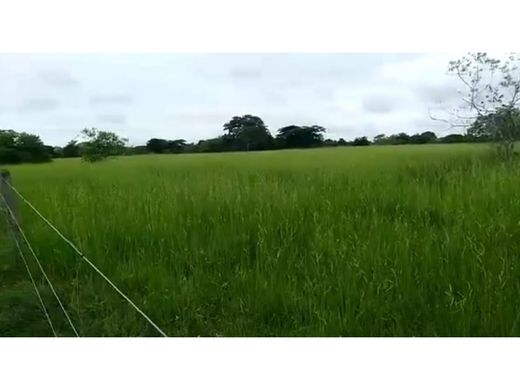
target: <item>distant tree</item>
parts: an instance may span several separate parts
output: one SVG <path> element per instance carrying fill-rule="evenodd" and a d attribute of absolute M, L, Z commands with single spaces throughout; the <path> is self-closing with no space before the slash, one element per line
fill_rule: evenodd
<path fill-rule="evenodd" d="M 235 116 L 228 122 L 224 124 L 223 128 L 226 133 L 227 140 L 231 140 L 235 150 L 260 150 L 272 148 L 273 139 L 267 127 L 264 123 L 261 118 L 251 115 L 245 115 L 243 116 Z"/>
<path fill-rule="evenodd" d="M 139 155 L 151 153 L 150 152 L 146 145 L 139 145 L 135 146 L 125 147 L 125 154 L 128 155 Z"/>
<path fill-rule="evenodd" d="M 464 134 L 450 134 L 443 137 L 439 138 L 439 142 L 442 143 L 459 143 L 468 142 Z"/>
<path fill-rule="evenodd" d="M 16 138 L 15 144 L 15 148 L 22 154 L 22 161 L 33 162 L 47 162 L 51 160 L 51 154 L 41 140 L 39 136 L 23 132 L 18 134 Z"/>
<path fill-rule="evenodd" d="M 17 164 L 23 162 L 22 160 L 22 156 L 20 154 L 17 150 L 12 148 L 8 148 L 0 146 L 0 163 L 3 164 Z"/>
<path fill-rule="evenodd" d="M 367 146 L 371 144 L 369 140 L 368 140 L 366 136 L 361 137 L 355 138 L 353 142 L 352 143 L 353 146 Z"/>
<path fill-rule="evenodd" d="M 325 128 L 317 125 L 309 126 L 303 126 L 291 125 L 279 129 L 276 138 L 280 143 L 281 146 L 285 148 L 305 148 L 318 146 L 323 143 L 323 135 L 326 131 Z"/>
<path fill-rule="evenodd" d="M 435 142 L 437 139 L 437 137 L 435 133 L 430 131 L 427 131 L 420 134 L 415 134 L 410 137 L 409 142 L 413 144 L 423 144 Z"/>
<path fill-rule="evenodd" d="M 0 163 L 7 163 L 12 164 L 24 162 L 46 162 L 51 160 L 51 153 L 41 140 L 39 136 L 23 132 L 19 133 L 12 130 L 0 130 Z"/>
<path fill-rule="evenodd" d="M 411 137 L 407 134 L 403 132 L 400 133 L 391 135 L 385 139 L 385 144 L 392 145 L 396 145 L 409 144 L 410 142 Z"/>
<path fill-rule="evenodd" d="M 192 143 L 186 143 L 184 146 L 184 153 L 195 153 L 197 152 L 197 148 L 196 144 Z"/>
<path fill-rule="evenodd" d="M 389 137 L 392 141 L 393 144 L 406 144 L 410 143 L 410 138 L 411 138 L 407 133 L 403 132 L 402 132 L 395 135 L 393 135 Z"/>
<path fill-rule="evenodd" d="M 183 152 L 186 145 L 186 141 L 183 139 L 176 139 L 178 140 L 168 141 L 168 149 L 170 153 L 181 153 Z"/>
<path fill-rule="evenodd" d="M 68 158 L 80 157 L 80 149 L 78 144 L 76 140 L 71 140 L 63 149 L 63 157 Z"/>
<path fill-rule="evenodd" d="M 150 152 L 155 153 L 167 153 L 169 148 L 169 144 L 167 140 L 163 139 L 153 138 L 149 140 L 148 141 L 146 145 L 146 146 Z"/>
<path fill-rule="evenodd" d="M 205 153 L 218 152 L 222 152 L 236 150 L 232 148 L 235 147 L 234 143 L 234 139 L 233 139 L 225 135 L 216 138 L 203 140 L 199 141 L 196 147 L 197 152 Z"/>
<path fill-rule="evenodd" d="M 348 145 L 347 141 L 343 138 L 339 138 L 338 143 L 337 141 L 338 146 L 344 146 Z"/>
<path fill-rule="evenodd" d="M 0 163 L 9 164 L 15 164 L 21 162 L 21 157 L 15 147 L 15 143 L 17 135 L 16 131 L 10 130 L 0 130 Z"/>
<path fill-rule="evenodd" d="M 426 143 L 436 142 L 437 140 L 437 136 L 434 132 L 430 131 L 426 131 L 426 132 L 421 133 L 421 136 L 422 140 L 426 140 L 427 141 Z"/>
<path fill-rule="evenodd" d="M 323 141 L 323 146 L 328 147 L 333 147 L 338 146 L 338 141 L 328 138 Z"/>
<path fill-rule="evenodd" d="M 86 140 L 82 154 L 83 160 L 90 162 L 95 162 L 103 160 L 111 156 L 119 155 L 123 153 L 127 139 L 119 137 L 119 136 L 112 132 L 106 131 L 101 131 L 94 128 L 90 129 L 84 129 L 81 133 Z"/>
<path fill-rule="evenodd" d="M 385 144 L 387 140 L 387 138 L 385 134 L 379 134 L 375 136 L 373 142 L 378 145 Z"/>
<path fill-rule="evenodd" d="M 478 116 L 467 130 L 467 135 L 475 139 L 481 139 L 486 141 L 493 140 L 503 140 L 498 144 L 501 148 L 500 153 L 507 155 L 512 152 L 514 141 L 520 140 L 520 109 L 513 107 L 500 107 L 493 112 L 486 115 Z"/>
<path fill-rule="evenodd" d="M 16 139 L 18 135 L 18 133 L 13 130 L 0 130 L 0 147 L 5 148 L 13 148 L 15 147 Z"/>

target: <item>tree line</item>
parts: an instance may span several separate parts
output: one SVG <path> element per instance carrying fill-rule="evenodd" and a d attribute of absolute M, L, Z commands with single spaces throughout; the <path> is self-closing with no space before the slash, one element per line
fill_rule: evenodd
<path fill-rule="evenodd" d="M 201 153 L 290 149 L 348 146 L 391 145 L 447 143 L 482 142 L 492 141 L 489 126 L 497 120 L 490 117 L 478 118 L 465 134 L 450 134 L 439 138 L 432 130 L 410 135 L 404 132 L 388 135 L 380 134 L 370 139 L 365 136 L 348 141 L 342 138 L 336 140 L 324 137 L 327 131 L 324 127 L 317 125 L 303 126 L 291 125 L 280 128 L 273 137 L 261 117 L 252 115 L 234 116 L 223 126 L 224 134 L 218 137 L 201 140 L 195 143 L 189 143 L 182 139 L 169 140 L 158 138 L 150 138 L 145 145 L 126 146 L 127 140 L 110 131 L 103 131 L 95 129 L 85 129 L 81 131 L 80 138 L 69 141 L 65 147 L 46 146 L 37 135 L 11 130 L 0 130 L 0 163 L 6 164 L 47 162 L 54 158 L 65 158 L 82 157 L 85 161 L 96 162 L 111 156 L 155 153 L 156 154 Z"/>
<path fill-rule="evenodd" d="M 72 140 L 64 147 L 45 145 L 38 135 L 10 130 L 0 130 L 0 164 L 37 163 L 48 162 L 55 158 L 72 157 L 82 157 L 84 160 L 92 162 L 99 161 L 111 156 L 124 155 L 127 151 L 126 144 L 127 140 L 110 131 L 101 131 L 94 129 L 83 129 L 80 134 L 82 141 Z"/>
<path fill-rule="evenodd" d="M 241 151 L 252 151 L 286 149 L 347 146 L 392 145 L 442 143 L 488 142 L 492 139 L 484 132 L 478 133 L 469 131 L 464 134 L 455 133 L 440 137 L 431 131 L 424 132 L 410 135 L 404 132 L 388 135 L 380 134 L 371 139 L 365 136 L 348 141 L 343 138 L 335 139 L 325 138 L 326 129 L 318 125 L 304 126 L 292 125 L 280 128 L 274 137 L 270 132 L 261 118 L 251 115 L 234 117 L 223 126 L 224 134 L 218 137 L 199 141 L 195 143 L 189 143 L 182 139 L 172 140 L 153 138 L 144 145 L 130 148 L 130 153 L 134 154 L 155 153 L 161 154 L 176 153 L 203 153 Z"/>

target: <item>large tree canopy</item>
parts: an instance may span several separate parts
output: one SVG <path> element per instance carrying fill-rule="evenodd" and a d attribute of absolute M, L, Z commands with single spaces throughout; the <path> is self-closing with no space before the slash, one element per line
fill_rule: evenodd
<path fill-rule="evenodd" d="M 484 115 L 478 116 L 468 129 L 468 134 L 477 137 L 485 137 L 490 139 L 503 138 L 509 138 L 515 141 L 520 139 L 520 110 L 515 107 L 511 108 L 507 107 L 500 107 L 494 112 Z"/>
<path fill-rule="evenodd" d="M 183 139 L 169 140 L 163 139 L 153 138 L 147 141 L 146 146 L 147 150 L 153 153 L 180 153 L 184 150 L 187 145 L 186 141 Z"/>
<path fill-rule="evenodd" d="M 291 125 L 279 129 L 276 138 L 282 148 L 304 148 L 316 146 L 323 142 L 323 134 L 327 130 L 323 127 L 315 125 L 311 126 L 303 126 Z"/>
<path fill-rule="evenodd" d="M 153 138 L 149 140 L 148 141 L 146 145 L 146 146 L 149 151 L 153 153 L 167 153 L 168 151 L 168 141 L 164 139 Z"/>
<path fill-rule="evenodd" d="M 268 149 L 271 147 L 273 139 L 267 127 L 261 118 L 251 115 L 244 115 L 242 116 L 235 116 L 228 122 L 224 124 L 223 128 L 226 133 L 226 136 L 233 141 L 234 150 L 259 150 Z"/>
<path fill-rule="evenodd" d="M 0 163 L 14 164 L 24 162 L 43 162 L 50 161 L 52 154 L 47 146 L 44 145 L 39 136 L 23 132 L 18 133 L 12 130 L 0 130 Z"/>
<path fill-rule="evenodd" d="M 101 131 L 94 128 L 90 129 L 83 129 L 82 134 L 86 140 L 83 146 L 82 155 L 83 159 L 90 162 L 96 162 L 105 159 L 110 156 L 115 156 L 123 153 L 127 140 L 118 136 L 117 134 L 107 131 Z"/>

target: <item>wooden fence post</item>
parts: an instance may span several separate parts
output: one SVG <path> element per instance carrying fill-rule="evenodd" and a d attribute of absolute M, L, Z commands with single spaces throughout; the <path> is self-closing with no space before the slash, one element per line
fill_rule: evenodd
<path fill-rule="evenodd" d="M 12 212 L 19 225 L 20 221 L 16 201 L 16 197 L 13 191 L 9 185 L 11 182 L 11 176 L 9 170 L 2 169 L 0 172 L 0 194 L 4 200 L 0 200 L 2 206 L 7 205 Z M 6 208 L 7 217 L 10 222 L 10 226 L 14 233 L 17 238 L 18 235 L 18 230 L 17 225 L 13 219 L 11 213 Z"/>

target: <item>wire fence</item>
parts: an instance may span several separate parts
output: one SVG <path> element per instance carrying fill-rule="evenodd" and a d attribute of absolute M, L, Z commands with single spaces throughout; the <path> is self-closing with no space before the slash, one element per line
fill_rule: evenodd
<path fill-rule="evenodd" d="M 40 293 L 32 273 L 29 268 L 28 263 L 18 240 L 15 235 L 13 231 L 11 231 L 11 235 L 19 254 L 20 258 L 24 264 L 25 267 L 31 282 L 35 290 L 35 292 L 39 301 L 46 319 L 48 322 L 52 332 L 55 337 L 58 336 L 56 332 L 55 328 L 51 319 L 47 308 Z"/>
<path fill-rule="evenodd" d="M 5 210 L 6 218 L 11 231 L 11 236 L 18 251 L 20 257 L 26 268 L 45 316 L 54 336 L 58 336 L 36 283 L 28 265 L 27 260 L 21 248 L 19 236 L 23 240 L 30 252 L 58 304 L 75 336 L 80 337 L 79 333 L 57 292 L 40 261 L 21 225 L 14 206 L 15 203 L 13 194 L 20 199 L 50 228 L 76 253 L 81 260 L 87 264 L 103 279 L 143 318 L 163 337 L 167 337 L 167 334 L 131 299 L 115 285 L 113 281 L 106 275 L 69 239 L 51 222 L 27 199 L 14 187 L 10 181 L 10 174 L 6 171 L 2 171 L 0 177 L 0 182 L 2 205 Z"/>

